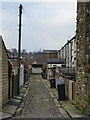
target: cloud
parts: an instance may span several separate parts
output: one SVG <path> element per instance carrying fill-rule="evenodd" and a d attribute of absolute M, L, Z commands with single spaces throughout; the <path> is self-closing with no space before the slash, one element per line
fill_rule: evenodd
<path fill-rule="evenodd" d="M 12 0 L 14 1 L 10 0 L 3 0 L 3 2 L 76 2 L 74 1 L 78 2 L 76 1 L 81 2 L 89 2 L 90 0 Z"/>
<path fill-rule="evenodd" d="M 59 14 L 58 14 L 52 18 L 50 18 L 46 21 L 48 21 L 48 25 L 50 26 L 54 26 L 52 27 L 56 26 L 54 27 L 60 26 L 64 25 L 63 26 L 73 23 L 72 24 L 76 21 L 74 20 L 75 18 L 75 14 L 73 10 L 72 11 L 70 10 L 61 10 Z M 44 21 L 45 23 L 45 20 Z"/>
<path fill-rule="evenodd" d="M 12 0 L 14 1 L 10 0 L 3 0 L 3 2 L 75 2 L 77 0 Z"/>
<path fill-rule="evenodd" d="M 75 10 L 74 3 L 63 3 L 65 4 L 59 3 L 61 4 L 55 3 L 37 3 L 28 4 L 29 7 L 27 7 L 27 5 L 26 1 L 25 3 L 23 3 L 24 8 L 23 13 L 23 18 L 22 37 L 22 49 L 26 49 L 29 51 L 37 50 L 40 48 L 45 49 L 57 49 L 64 45 L 66 43 L 67 39 L 69 39 L 74 36 L 75 30 Z M 3 11 L 3 33 L 6 34 L 6 37 L 4 36 L 7 47 L 10 48 L 17 47 L 18 41 L 18 33 L 17 29 L 18 23 L 17 16 L 18 18 L 18 8 L 19 3 L 4 3 L 4 8 L 12 6 L 12 10 L 11 12 L 11 8 L 7 11 Z M 10 31 L 7 33 L 8 29 L 11 24 L 11 26 Z M 25 15 L 25 10 L 27 14 L 27 18 Z M 12 13 L 16 13 L 16 18 L 15 15 L 15 14 Z M 17 8 L 17 9 L 13 9 L 16 8 Z M 26 8 L 25 6 L 26 4 Z"/>
<path fill-rule="evenodd" d="M 2 33 L 2 4 L 0 2 L 0 36 Z"/>

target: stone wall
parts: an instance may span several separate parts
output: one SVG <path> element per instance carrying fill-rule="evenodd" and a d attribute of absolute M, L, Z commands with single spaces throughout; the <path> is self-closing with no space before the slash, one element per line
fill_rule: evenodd
<path fill-rule="evenodd" d="M 88 115 L 90 115 L 90 2 L 85 2 L 85 3 L 83 2 L 79 3 L 78 1 L 77 6 L 77 63 L 76 72 L 77 70 L 76 79 L 76 101 L 75 99 L 76 103 L 76 107 L 82 111 L 84 113 Z"/>

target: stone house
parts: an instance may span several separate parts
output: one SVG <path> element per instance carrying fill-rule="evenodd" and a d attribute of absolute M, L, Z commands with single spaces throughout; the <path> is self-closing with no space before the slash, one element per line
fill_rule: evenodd
<path fill-rule="evenodd" d="M 75 83 L 76 79 L 76 75 L 75 71 L 76 65 L 76 36 L 75 36 L 70 40 L 68 40 L 66 44 L 60 49 L 58 54 L 59 58 L 64 58 L 66 63 L 66 65 L 63 69 L 63 67 L 60 68 L 60 71 L 63 75 L 64 73 L 65 78 L 65 82 L 66 94 L 67 97 L 70 101 L 75 102 L 75 97 L 76 85 L 76 81 Z"/>

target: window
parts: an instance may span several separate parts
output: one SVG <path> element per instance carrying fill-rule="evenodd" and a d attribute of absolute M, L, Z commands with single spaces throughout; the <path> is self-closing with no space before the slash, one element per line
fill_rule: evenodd
<path fill-rule="evenodd" d="M 90 73 L 90 68 L 88 68 L 88 73 Z"/>
<path fill-rule="evenodd" d="M 90 25 L 89 23 L 89 27 L 90 29 Z"/>
<path fill-rule="evenodd" d="M 53 67 L 57 67 L 57 65 L 53 65 Z"/>
<path fill-rule="evenodd" d="M 86 37 L 86 42 L 89 42 L 89 37 Z"/>
<path fill-rule="evenodd" d="M 90 59 L 89 57 L 88 62 L 90 65 Z"/>

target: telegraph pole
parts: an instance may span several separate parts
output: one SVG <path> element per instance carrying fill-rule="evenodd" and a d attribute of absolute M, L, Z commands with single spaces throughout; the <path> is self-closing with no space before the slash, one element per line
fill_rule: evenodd
<path fill-rule="evenodd" d="M 21 30 L 22 22 L 21 24 L 22 20 L 22 7 L 23 9 L 22 4 L 20 4 L 19 9 L 19 34 L 18 47 L 18 81 L 17 92 L 18 96 L 20 92 L 19 88 L 20 76 L 20 63 L 21 49 Z"/>

